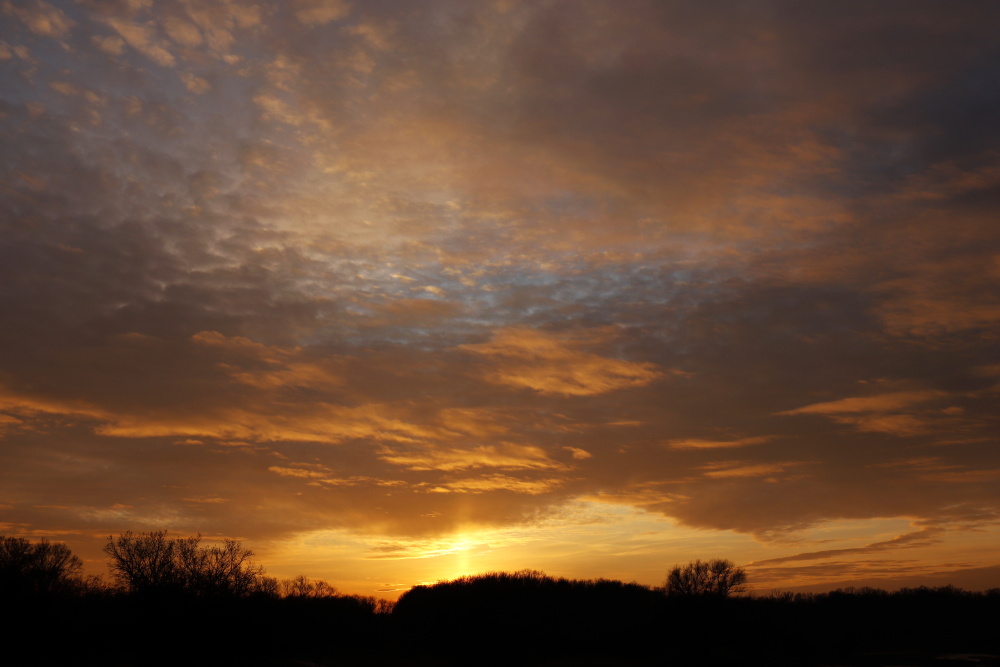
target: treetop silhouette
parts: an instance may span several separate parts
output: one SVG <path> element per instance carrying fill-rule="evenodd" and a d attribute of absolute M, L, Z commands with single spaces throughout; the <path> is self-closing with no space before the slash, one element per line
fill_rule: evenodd
<path fill-rule="evenodd" d="M 66 544 L 51 542 L 45 539 L 33 543 L 25 538 L 0 536 L 0 594 L 8 596 L 49 594 L 70 589 L 80 582 L 81 559 L 74 555 Z"/>
<path fill-rule="evenodd" d="M 669 571 L 665 584 L 665 592 L 669 597 L 702 597 L 725 598 L 731 595 L 743 593 L 749 590 L 745 570 L 735 565 L 732 561 L 724 559 L 715 559 L 705 562 L 696 559 L 685 566 L 676 565 Z"/>
<path fill-rule="evenodd" d="M 265 576 L 264 568 L 250 560 L 254 553 L 235 540 L 224 540 L 222 546 L 205 547 L 200 545 L 201 535 L 184 538 L 168 538 L 165 530 L 137 534 L 127 531 L 117 538 L 109 537 L 104 550 L 112 560 L 109 565 L 113 577 L 126 591 L 141 595 L 191 595 L 197 597 L 245 597 L 255 593 L 272 592 L 277 589 L 277 581 Z"/>

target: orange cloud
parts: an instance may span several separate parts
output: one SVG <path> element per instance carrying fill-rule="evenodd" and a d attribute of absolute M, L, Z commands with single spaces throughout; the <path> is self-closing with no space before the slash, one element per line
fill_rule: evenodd
<path fill-rule="evenodd" d="M 854 425 L 859 431 L 875 433 L 885 433 L 900 436 L 912 436 L 927 433 L 930 429 L 929 421 L 912 415 L 898 414 L 884 414 L 880 415 L 850 416 L 846 415 L 837 415 L 832 418 L 839 423 Z"/>
<path fill-rule="evenodd" d="M 577 460 L 584 460 L 594 457 L 591 453 L 583 449 L 578 448 L 574 447 L 566 446 L 563 449 L 570 452 L 573 458 Z"/>
<path fill-rule="evenodd" d="M 20 394 L 0 386 L 0 410 L 5 410 L 28 416 L 32 416 L 39 413 L 43 414 L 85 417 L 101 420 L 111 419 L 114 414 L 109 411 L 101 408 L 81 399 L 63 399 L 52 397 L 43 397 Z"/>
<path fill-rule="evenodd" d="M 520 388 L 529 388 L 544 394 L 576 396 L 596 395 L 620 389 L 646 385 L 662 377 L 663 373 L 653 363 L 635 362 L 600 356 L 580 349 L 590 344 L 604 341 L 601 333 L 590 336 L 551 334 L 527 328 L 507 328 L 496 332 L 489 343 L 461 345 L 460 349 L 486 357 L 495 363 L 496 367 L 487 373 L 486 378 L 492 382 Z"/>
<path fill-rule="evenodd" d="M 506 443 L 495 445 L 488 445 L 473 447 L 468 449 L 450 448 L 430 448 L 414 451 L 400 451 L 387 448 L 382 450 L 379 458 L 392 464 L 406 467 L 412 470 L 432 470 L 449 471 L 485 467 L 493 467 L 509 469 L 564 469 L 563 465 L 551 459 L 545 451 L 538 447 Z"/>
<path fill-rule="evenodd" d="M 329 473 L 324 471 L 312 470 L 281 466 L 269 466 L 268 470 L 280 476 L 304 478 L 308 479 L 313 478 L 321 478 L 326 477 Z"/>
<path fill-rule="evenodd" d="M 921 475 L 921 479 L 929 481 L 961 484 L 966 483 L 992 483 L 1000 480 L 1000 468 L 993 469 L 950 471 L 946 472 L 930 473 Z"/>
<path fill-rule="evenodd" d="M 57 38 L 64 36 L 76 25 L 64 12 L 44 0 L 36 0 L 32 3 L 14 3 L 9 0 L 5 0 L 2 6 L 3 13 L 12 14 L 16 16 L 27 25 L 29 29 L 39 35 Z"/>
<path fill-rule="evenodd" d="M 351 8 L 349 3 L 344 0 L 294 0 L 295 15 L 303 24 L 317 26 L 323 25 L 339 19 L 349 14 Z"/>
<path fill-rule="evenodd" d="M 158 36 L 156 28 L 153 24 L 144 24 L 110 16 L 105 19 L 106 23 L 114 29 L 128 45 L 145 55 L 163 67 L 173 67 L 176 63 L 176 58 L 169 48 L 169 44 Z"/>
<path fill-rule="evenodd" d="M 927 390 L 925 391 L 916 391 L 896 392 L 865 397 L 855 397 L 820 403 L 812 404 L 804 407 L 778 413 L 780 415 L 817 414 L 825 415 L 851 413 L 886 412 L 900 409 L 946 396 L 945 392 Z"/>
<path fill-rule="evenodd" d="M 500 411 L 485 409 L 463 408 L 447 408 L 440 411 L 438 416 L 443 429 L 477 437 L 485 437 L 502 434 L 509 430 L 505 425 L 498 423 L 502 416 Z"/>
<path fill-rule="evenodd" d="M 753 567 L 764 565 L 772 565 L 789 562 L 807 560 L 816 560 L 849 555 L 866 554 L 901 549 L 910 549 L 921 548 L 940 543 L 942 539 L 942 529 L 936 528 L 925 528 L 920 530 L 895 537 L 889 540 L 873 543 L 860 547 L 832 549 L 820 551 L 810 552 L 751 562 L 747 565 Z"/>
<path fill-rule="evenodd" d="M 239 439 L 258 442 L 295 441 L 334 443 L 353 438 L 369 438 L 381 441 L 415 442 L 421 439 L 434 437 L 435 430 L 403 420 L 385 416 L 392 408 L 373 404 L 351 407 L 319 403 L 304 407 L 286 404 L 261 405 L 260 410 L 225 407 L 209 408 L 203 415 L 167 414 L 142 414 L 116 415 L 107 423 L 95 429 L 98 434 L 120 437 L 146 437 L 169 436 L 208 437 L 223 439 Z"/>
<path fill-rule="evenodd" d="M 912 436 L 921 434 L 930 430 L 931 423 L 927 418 L 911 414 L 900 414 L 901 410 L 950 396 L 946 392 L 931 390 L 895 392 L 865 397 L 855 397 L 814 404 L 792 410 L 776 413 L 780 415 L 795 415 L 812 414 L 825 416 L 839 423 L 854 425 L 860 431 L 876 433 L 885 433 L 901 436 Z"/>
<path fill-rule="evenodd" d="M 985 294 L 975 291 L 950 289 L 942 286 L 942 280 L 929 277 L 883 283 L 878 289 L 889 296 L 880 311 L 888 329 L 892 334 L 926 336 L 957 332 L 995 325 L 1000 319 L 1000 306 Z"/>
<path fill-rule="evenodd" d="M 701 467 L 707 471 L 702 474 L 712 479 L 731 478 L 762 477 L 781 473 L 791 466 L 801 465 L 801 463 L 771 463 L 749 464 L 738 462 L 718 462 Z"/>
<path fill-rule="evenodd" d="M 505 475 L 495 474 L 472 478 L 442 482 L 440 486 L 457 493 L 484 493 L 496 491 L 508 491 L 531 495 L 536 495 L 548 492 L 564 484 L 565 480 L 553 478 L 539 479 L 530 479 L 518 478 Z"/>
<path fill-rule="evenodd" d="M 769 436 L 764 436 L 760 437 L 751 437 L 732 440 L 677 439 L 665 441 L 664 445 L 671 449 L 719 449 L 736 448 L 765 443 L 773 438 Z"/>

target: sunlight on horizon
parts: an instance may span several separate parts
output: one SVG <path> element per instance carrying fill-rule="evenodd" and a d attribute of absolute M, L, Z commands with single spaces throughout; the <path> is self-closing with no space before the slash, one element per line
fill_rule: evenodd
<path fill-rule="evenodd" d="M 334 530 L 316 531 L 298 536 L 294 541 L 277 545 L 269 555 L 271 572 L 291 576 L 300 569 L 317 573 L 309 576 L 334 579 L 343 589 L 353 586 L 373 594 L 372 577 L 381 582 L 409 582 L 406 587 L 492 571 L 539 570 L 551 576 L 583 579 L 603 577 L 659 585 L 671 564 L 701 558 L 726 557 L 737 560 L 744 554 L 760 553 L 762 547 L 750 537 L 726 531 L 713 531 L 679 526 L 665 517 L 622 505 L 580 500 L 565 505 L 557 513 L 532 524 L 493 528 L 471 526 L 448 536 L 388 538 Z M 335 574 L 342 569 L 365 574 L 349 583 Z"/>
<path fill-rule="evenodd" d="M 301 574 L 335 583 L 343 592 L 394 598 L 414 585 L 425 585 L 493 571 L 539 570 L 550 576 L 577 579 L 609 578 L 660 587 L 669 567 L 698 559 L 727 558 L 749 569 L 751 588 L 759 592 L 812 584 L 817 577 L 828 576 L 821 568 L 818 575 L 799 569 L 803 562 L 782 564 L 776 573 L 766 569 L 755 573 L 754 562 L 788 558 L 804 550 L 830 554 L 805 561 L 807 565 L 850 556 L 915 531 L 912 518 L 892 517 L 827 521 L 766 542 L 745 534 L 680 526 L 666 517 L 622 505 L 579 499 L 532 524 L 499 528 L 469 526 L 452 534 L 432 537 L 399 537 L 369 536 L 345 530 L 314 531 L 272 546 L 266 555 L 269 574 L 285 578 Z M 949 552 L 931 541 L 924 545 L 914 545 L 929 562 L 947 564 Z M 886 576 L 877 569 L 879 546 L 875 547 L 868 566 L 876 576 Z M 979 538 L 987 549 L 997 535 L 984 535 Z"/>

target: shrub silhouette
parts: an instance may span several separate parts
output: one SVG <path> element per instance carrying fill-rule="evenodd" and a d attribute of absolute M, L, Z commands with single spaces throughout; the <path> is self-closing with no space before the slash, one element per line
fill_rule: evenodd
<path fill-rule="evenodd" d="M 668 596 L 677 597 L 700 597 L 726 598 L 734 594 L 744 593 L 748 590 L 746 574 L 743 568 L 739 568 L 731 561 L 723 559 L 715 559 L 705 562 L 697 559 L 685 566 L 675 565 L 668 574 L 665 584 L 665 591 Z"/>

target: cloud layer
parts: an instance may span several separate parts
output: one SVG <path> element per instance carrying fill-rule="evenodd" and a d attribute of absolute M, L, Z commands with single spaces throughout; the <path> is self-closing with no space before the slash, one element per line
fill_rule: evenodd
<path fill-rule="evenodd" d="M 733 2 L 723 10 L 678 2 L 333 2 L 33 2 L 0 3 L 0 203 L 0 526 L 5 532 L 90 540 L 117 530 L 168 527 L 275 543 L 321 529 L 420 541 L 467 529 L 541 525 L 581 498 L 669 518 L 675 526 L 749 535 L 775 548 L 767 567 L 791 567 L 795 540 L 833 521 L 930 521 L 941 544 L 963 544 L 973 525 L 997 538 L 1000 292 L 999 176 L 997 7 L 987 4 Z M 893 551 L 902 543 L 879 537 L 870 545 L 810 549 L 838 558 Z M 995 556 L 963 559 L 963 568 L 996 566 Z"/>

